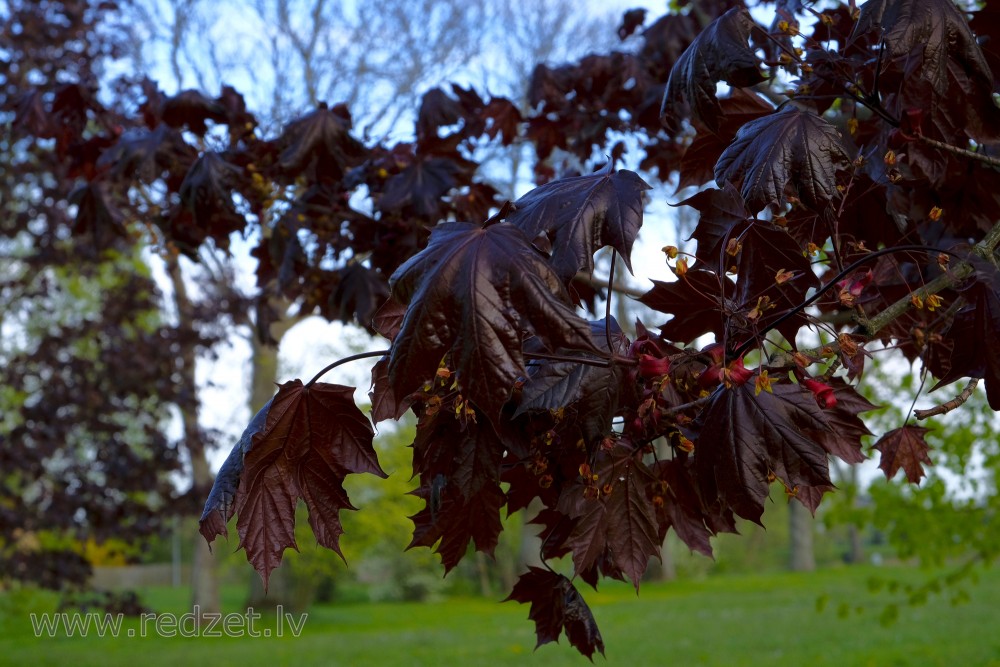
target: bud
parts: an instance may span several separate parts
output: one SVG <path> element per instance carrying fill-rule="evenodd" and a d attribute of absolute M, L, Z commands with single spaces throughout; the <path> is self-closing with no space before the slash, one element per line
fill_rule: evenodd
<path fill-rule="evenodd" d="M 753 375 L 753 371 L 745 368 L 744 363 L 742 359 L 737 359 L 728 366 L 723 372 L 723 383 L 729 388 L 736 386 L 743 386 Z"/>
<path fill-rule="evenodd" d="M 674 271 L 678 277 L 682 277 L 688 272 L 688 268 L 687 259 L 682 258 L 677 260 Z"/>
<path fill-rule="evenodd" d="M 883 158 L 884 163 L 889 166 L 895 166 L 897 162 L 897 157 L 895 152 L 890 149 L 885 154 Z"/>
<path fill-rule="evenodd" d="M 830 409 L 836 405 L 837 400 L 832 387 L 824 383 L 817 380 L 807 378 L 802 380 L 801 384 L 813 393 L 818 404 L 821 408 Z"/>
<path fill-rule="evenodd" d="M 675 246 L 669 245 L 665 246 L 661 249 L 666 255 L 670 259 L 676 259 L 679 253 L 679 249 Z"/>
<path fill-rule="evenodd" d="M 852 136 L 856 134 L 858 130 L 859 125 L 859 121 L 855 118 L 850 118 L 847 122 L 847 127 L 849 132 Z"/>
<path fill-rule="evenodd" d="M 940 207 L 934 206 L 929 212 L 928 216 L 931 221 L 938 221 L 942 217 L 943 211 Z"/>
<path fill-rule="evenodd" d="M 659 358 L 646 354 L 641 354 L 639 358 L 639 375 L 645 379 L 648 379 L 663 376 L 669 373 L 671 364 L 669 358 Z"/>
<path fill-rule="evenodd" d="M 943 304 L 942 298 L 936 294 L 931 294 L 926 297 L 925 301 L 925 305 L 928 311 L 934 311 Z"/>

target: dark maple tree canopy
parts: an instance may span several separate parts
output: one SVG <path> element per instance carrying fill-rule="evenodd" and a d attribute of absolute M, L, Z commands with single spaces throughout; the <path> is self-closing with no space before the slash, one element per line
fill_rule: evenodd
<path fill-rule="evenodd" d="M 866 456 L 868 402 L 858 391 L 869 355 L 898 354 L 947 385 L 964 378 L 981 379 L 992 407 L 1000 409 L 1000 172 L 996 61 L 981 45 L 1000 37 L 1000 26 L 942 0 L 875 0 L 823 9 L 781 2 L 773 26 L 760 26 L 745 6 L 711 1 L 648 23 L 643 12 L 628 12 L 618 33 L 635 48 L 535 69 L 528 87 L 529 109 L 455 85 L 423 96 L 412 141 L 370 145 L 357 137 L 347 107 L 321 104 L 268 138 L 231 87 L 216 97 L 189 90 L 168 98 L 149 81 L 137 85 L 135 115 L 103 104 L 91 81 L 52 80 L 7 94 L 13 137 L 49 157 L 53 198 L 77 204 L 73 215 L 53 213 L 39 226 L 27 214 L 4 224 L 5 234 L 28 233 L 43 254 L 67 237 L 94 257 L 134 242 L 140 223 L 152 227 L 161 246 L 196 260 L 203 245 L 226 249 L 231 232 L 248 231 L 257 263 L 257 323 L 280 317 L 266 304 L 280 297 L 305 312 L 356 323 L 387 338 L 388 348 L 346 359 L 375 358 L 370 419 L 354 404 L 351 387 L 293 380 L 256 416 L 222 468 L 202 514 L 201 533 L 213 540 L 235 513 L 241 548 L 265 580 L 294 540 L 294 508 L 303 498 L 318 542 L 339 553 L 340 510 L 354 509 L 342 486 L 347 474 L 383 474 L 372 449 L 373 422 L 414 413 L 413 494 L 423 500 L 410 546 L 434 548 L 448 572 L 472 549 L 492 554 L 502 528 L 501 513 L 521 511 L 538 499 L 543 561 L 566 557 L 573 576 L 535 567 L 522 576 L 508 599 L 529 605 L 540 645 L 565 635 L 588 658 L 605 645 L 574 579 L 596 586 L 602 576 L 639 582 L 670 528 L 692 549 L 710 555 L 712 535 L 735 531 L 735 516 L 761 522 L 765 501 L 776 491 L 814 511 L 832 486 L 830 456 L 855 464 Z M 639 301 L 664 315 L 653 330 L 640 322 L 631 341 L 607 310 L 587 316 L 577 304 L 593 289 L 595 253 L 609 247 L 629 265 L 652 180 L 702 189 L 676 198 L 699 214 L 691 248 L 663 248 L 675 280 L 656 280 Z M 535 148 L 537 187 L 514 202 L 502 202 L 480 167 L 481 149 L 518 141 Z M 876 443 L 884 472 L 917 481 L 930 458 L 924 429 L 908 421 Z M 560 155 L 586 168 L 563 174 Z M 161 194 L 143 202 L 130 195 L 138 189 Z"/>

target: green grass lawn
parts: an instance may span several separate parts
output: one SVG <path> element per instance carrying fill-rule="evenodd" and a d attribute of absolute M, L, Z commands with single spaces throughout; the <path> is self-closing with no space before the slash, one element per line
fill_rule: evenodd
<path fill-rule="evenodd" d="M 609 665 L 754 665 L 785 666 L 1000 665 L 1000 571 L 988 571 L 969 587 L 970 602 L 955 607 L 935 597 L 927 606 L 901 608 L 897 623 L 883 628 L 877 615 L 893 597 L 868 593 L 868 579 L 887 570 L 848 568 L 805 575 L 786 574 L 712 578 L 702 581 L 644 586 L 638 599 L 629 586 L 604 584 L 599 593 L 583 590 L 602 630 Z M 452 599 L 430 604 L 351 604 L 313 607 L 301 637 L 274 638 L 70 638 L 34 639 L 27 613 L 45 609 L 52 599 L 36 596 L 30 600 L 0 600 L 0 664 L 90 666 L 259 665 L 303 667 L 309 665 L 429 665 L 588 665 L 565 641 L 534 649 L 533 624 L 527 620 L 528 606 L 477 599 Z M 185 592 L 166 589 L 146 591 L 146 602 L 160 611 L 184 612 Z M 918 571 L 892 570 L 890 575 L 919 582 L 923 575 Z M 244 591 L 233 590 L 227 597 L 233 610 Z M 275 628 L 274 618 L 261 620 L 260 628 Z M 138 628 L 136 621 L 127 621 L 123 628 Z"/>

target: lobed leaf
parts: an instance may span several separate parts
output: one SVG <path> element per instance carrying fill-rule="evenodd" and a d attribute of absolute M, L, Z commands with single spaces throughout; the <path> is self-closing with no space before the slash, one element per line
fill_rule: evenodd
<path fill-rule="evenodd" d="M 891 479 L 902 467 L 909 482 L 917 484 L 925 474 L 922 464 L 933 464 L 928 455 L 929 447 L 925 439 L 929 429 L 922 427 L 906 425 L 888 432 L 872 447 L 881 453 L 879 468 L 884 471 L 887 479 Z"/>
<path fill-rule="evenodd" d="M 758 59 L 748 44 L 753 29 L 757 27 L 746 7 L 734 7 L 708 25 L 687 48 L 672 67 L 661 106 L 660 117 L 665 126 L 673 132 L 679 130 L 679 121 L 689 113 L 713 133 L 718 131 L 722 108 L 716 93 L 716 83 L 724 81 L 737 88 L 749 87 L 765 80 Z"/>
<path fill-rule="evenodd" d="M 550 570 L 529 566 L 528 572 L 522 574 L 511 593 L 504 601 L 516 601 L 522 604 L 530 604 L 529 619 L 535 622 L 537 641 L 536 648 L 552 641 L 558 642 L 561 631 L 565 633 L 571 644 L 582 654 L 592 660 L 595 650 L 604 654 L 604 644 L 590 608 L 568 578 Z"/>
<path fill-rule="evenodd" d="M 771 479 L 776 478 L 791 490 L 798 486 L 830 485 L 826 450 L 821 443 L 823 435 L 830 430 L 826 416 L 817 404 L 811 392 L 795 384 L 774 383 L 770 392 L 755 393 L 753 385 L 748 382 L 742 385 L 717 389 L 708 405 L 698 417 L 694 425 L 698 432 L 694 456 L 700 491 L 707 502 L 720 499 L 741 517 L 758 522 L 762 514 Z"/>
<path fill-rule="evenodd" d="M 297 380 L 281 385 L 277 394 L 254 418 L 228 457 L 213 487 L 200 522 L 200 531 L 210 543 L 217 534 L 227 535 L 225 525 L 234 512 L 238 515 L 237 529 L 248 559 L 260 574 L 266 587 L 270 572 L 279 565 L 285 548 L 297 548 L 294 535 L 295 505 L 300 497 L 304 499 L 309 512 L 309 522 L 319 543 L 341 555 L 338 538 L 343 531 L 339 518 L 340 509 L 354 509 L 342 485 L 346 474 L 366 472 L 386 477 L 378 462 L 372 443 L 374 432 L 370 423 L 355 405 L 352 387 L 320 383 L 307 387 Z"/>
<path fill-rule="evenodd" d="M 463 394 L 484 411 L 489 419 L 496 420 L 517 379 L 527 374 L 521 347 L 528 334 L 533 332 L 548 349 L 560 347 L 601 354 L 591 339 L 589 325 L 573 311 L 563 284 L 518 228 L 502 222 L 484 229 L 468 223 L 448 222 L 434 227 L 427 248 L 400 267 L 390 279 L 393 298 L 409 306 L 391 350 L 388 369 L 397 397 L 407 396 L 431 378 L 447 354 Z"/>
<path fill-rule="evenodd" d="M 593 174 L 560 179 L 538 187 L 514 202 L 512 213 L 507 216 L 507 221 L 521 229 L 528 238 L 533 240 L 544 236 L 551 251 L 551 266 L 566 283 L 581 270 L 589 274 L 594 270 L 593 254 L 601 247 L 610 246 L 617 250 L 631 271 L 630 257 L 633 244 L 642 224 L 643 210 L 643 192 L 652 188 L 634 172 L 623 170 L 614 171 L 610 161 L 603 169 Z"/>
<path fill-rule="evenodd" d="M 816 211 L 824 209 L 838 196 L 836 177 L 837 170 L 848 166 L 850 161 L 837 129 L 816 114 L 788 106 L 783 110 L 750 122 L 743 126 L 730 146 L 723 152 L 715 166 L 715 177 L 719 184 L 730 182 L 738 186 L 749 210 L 759 211 L 770 205 L 783 206 L 788 203 L 788 194 L 793 194 L 807 207 Z"/>

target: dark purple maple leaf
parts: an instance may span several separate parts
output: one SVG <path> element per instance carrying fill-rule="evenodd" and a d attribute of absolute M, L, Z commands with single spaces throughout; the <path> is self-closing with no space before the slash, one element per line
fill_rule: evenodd
<path fill-rule="evenodd" d="M 954 341 L 949 370 L 932 389 L 932 391 L 963 377 L 975 377 L 984 379 L 988 402 L 992 409 L 1000 411 L 1000 336 L 996 335 L 1000 328 L 1000 272 L 989 263 L 972 255 L 968 260 L 976 266 L 975 281 L 967 288 L 965 299 L 971 303 L 957 313 L 948 336 Z"/>
<path fill-rule="evenodd" d="M 247 222 L 244 216 L 240 214 L 236 207 L 234 196 L 243 176 L 243 170 L 227 161 L 218 153 L 205 152 L 193 164 L 182 182 L 179 192 L 181 200 L 193 219 L 195 225 L 207 235 L 214 239 L 222 249 L 228 247 L 228 237 L 230 233 L 241 230 L 246 226 Z"/>
<path fill-rule="evenodd" d="M 859 416 L 860 413 L 878 409 L 878 406 L 874 405 L 841 378 L 833 377 L 828 381 L 832 388 L 836 404 L 831 408 L 824 411 L 825 418 L 831 429 L 820 434 L 820 441 L 829 453 L 851 464 L 859 463 L 867 459 L 862 450 L 861 438 L 872 434 Z"/>
<path fill-rule="evenodd" d="M 601 355 L 600 350 L 592 342 L 589 324 L 573 311 L 563 284 L 518 228 L 502 222 L 483 229 L 470 223 L 448 222 L 434 227 L 427 248 L 400 267 L 390 279 L 393 298 L 409 306 L 391 350 L 388 370 L 398 397 L 408 395 L 432 377 L 447 354 L 463 394 L 481 408 L 491 420 L 496 420 L 517 379 L 527 375 L 521 346 L 529 333 L 534 333 L 548 349 L 565 348 Z"/>
<path fill-rule="evenodd" d="M 355 405 L 352 387 L 321 383 L 309 387 L 296 380 L 281 385 L 277 395 L 255 416 L 227 459 L 210 494 L 200 521 L 200 531 L 210 544 L 217 535 L 227 535 L 226 522 L 236 513 L 240 544 L 246 551 L 248 560 L 260 574 L 266 587 L 271 571 L 279 565 L 286 547 L 297 548 L 294 537 L 295 505 L 301 496 L 309 511 L 309 523 L 319 543 L 341 555 L 338 538 L 343 532 L 339 517 L 340 509 L 354 509 L 341 483 L 347 474 L 368 472 L 386 478 L 372 446 L 373 430 L 370 423 Z"/>
<path fill-rule="evenodd" d="M 582 654 L 590 659 L 596 650 L 604 654 L 604 644 L 590 609 L 569 579 L 550 570 L 530 566 L 529 571 L 521 575 L 512 592 L 504 601 L 516 601 L 522 604 L 530 604 L 529 619 L 535 622 L 537 641 L 536 648 L 550 642 L 559 640 L 560 633 L 564 631 L 571 644 Z"/>
<path fill-rule="evenodd" d="M 609 451 L 602 448 L 595 457 L 592 473 L 598 476 L 597 480 L 580 478 L 577 483 L 565 489 L 559 501 L 559 511 L 576 521 L 566 543 L 572 550 L 575 569 L 580 574 L 599 564 L 609 547 L 613 565 L 628 575 L 637 591 L 650 557 L 659 555 L 660 543 L 654 507 L 647 489 L 655 478 L 647 466 L 635 457 L 635 452 L 625 444 L 619 443 Z"/>
<path fill-rule="evenodd" d="M 949 87 L 949 60 L 954 60 L 963 71 L 976 77 L 992 88 L 993 78 L 990 68 L 965 16 L 951 0 L 872 0 L 863 4 L 852 34 L 852 40 L 872 33 L 875 43 L 884 40 L 887 58 L 913 58 L 914 54 L 919 54 L 919 62 L 915 71 L 932 83 L 939 95 L 946 95 Z"/>
<path fill-rule="evenodd" d="M 603 169 L 593 174 L 560 179 L 534 189 L 514 203 L 514 210 L 506 220 L 521 229 L 530 240 L 545 235 L 551 248 L 551 263 L 557 274 L 567 283 L 579 270 L 592 274 L 594 267 L 593 254 L 606 244 L 616 249 L 631 270 L 630 259 L 631 249 L 642 223 L 643 207 L 643 193 L 651 187 L 634 172 L 623 170 L 614 171 L 610 162 Z"/>
<path fill-rule="evenodd" d="M 709 503 L 719 498 L 741 517 L 759 522 L 772 479 L 778 479 L 791 490 L 800 485 L 817 486 L 830 484 L 826 449 L 820 444 L 821 436 L 831 428 L 811 392 L 798 385 L 787 383 L 773 383 L 771 392 L 763 391 L 755 395 L 754 383 L 748 383 L 730 388 L 719 386 L 708 405 L 699 415 L 694 425 L 698 432 L 694 458 L 702 497 Z"/>
<path fill-rule="evenodd" d="M 770 205 L 781 206 L 787 204 L 789 194 L 796 196 L 806 207 L 816 211 L 824 209 L 838 196 L 836 170 L 848 166 L 850 161 L 837 129 L 815 113 L 799 110 L 789 106 L 781 111 L 750 122 L 743 126 L 732 143 L 721 155 L 715 167 L 715 176 L 718 183 L 730 182 L 741 187 L 741 193 L 750 211 L 757 212 Z"/>
<path fill-rule="evenodd" d="M 182 128 L 186 126 L 191 131 L 199 135 L 204 135 L 207 130 L 207 121 L 211 120 L 216 123 L 226 122 L 228 117 L 227 110 L 218 100 L 210 99 L 197 90 L 185 90 L 161 101 L 159 112 L 164 123 L 175 128 Z"/>
<path fill-rule="evenodd" d="M 661 333 L 667 339 L 682 342 L 690 342 L 705 333 L 713 332 L 720 341 L 726 325 L 723 314 L 728 308 L 735 291 L 735 286 L 731 279 L 703 269 L 689 270 L 675 282 L 653 281 L 654 287 L 640 298 L 641 303 L 658 311 L 673 315 L 672 319 L 661 327 Z"/>
<path fill-rule="evenodd" d="M 881 453 L 879 468 L 883 470 L 888 480 L 893 478 L 900 468 L 904 470 L 907 480 L 911 483 L 917 484 L 925 474 L 922 464 L 932 465 L 932 461 L 928 455 L 929 447 L 925 439 L 929 429 L 916 426 L 906 425 L 889 432 L 882 436 L 873 448 Z"/>
<path fill-rule="evenodd" d="M 453 411 L 443 410 L 420 421 L 414 443 L 414 474 L 420 476 L 421 486 L 411 493 L 425 500 L 425 508 L 411 517 L 414 524 L 413 537 L 407 549 L 418 546 L 433 547 L 440 556 L 446 572 L 455 567 L 465 555 L 470 542 L 474 542 L 477 550 L 492 554 L 502 529 L 500 511 L 507 498 L 499 485 L 500 465 L 505 447 L 488 420 L 471 419 L 463 423 L 456 419 Z"/>
<path fill-rule="evenodd" d="M 734 88 L 729 96 L 718 99 L 721 110 L 717 131 L 711 132 L 699 131 L 689 146 L 685 148 L 678 168 L 679 178 L 678 187 L 701 186 L 714 180 L 714 168 L 718 158 L 735 137 L 741 127 L 751 121 L 773 113 L 775 109 L 773 105 L 758 94 L 750 90 Z"/>
<path fill-rule="evenodd" d="M 760 71 L 760 62 L 748 43 L 752 30 L 758 27 L 745 7 L 734 7 L 718 18 L 702 31 L 677 60 L 670 72 L 660 111 L 661 121 L 674 133 L 679 127 L 679 121 L 689 114 L 713 132 L 718 131 L 722 110 L 716 91 L 716 83 L 724 81 L 737 88 L 749 87 L 766 80 Z"/>
<path fill-rule="evenodd" d="M 605 368 L 568 362 L 537 359 L 528 364 L 528 375 L 522 389 L 514 417 L 530 410 L 555 410 L 562 409 L 577 420 L 586 443 L 593 444 L 611 431 L 611 421 L 617 410 L 627 376 L 624 367 L 614 366 Z M 615 354 L 626 354 L 629 343 L 616 320 L 612 319 L 607 323 L 614 349 L 608 351 Z M 607 350 L 606 321 L 602 320 L 590 323 L 593 343 L 598 347 Z M 533 351 L 542 352 L 541 347 L 536 345 Z"/>
<path fill-rule="evenodd" d="M 310 169 L 319 177 L 339 179 L 347 169 L 359 163 L 365 154 L 365 147 L 350 135 L 352 121 L 345 107 L 338 106 L 331 109 L 322 103 L 318 108 L 286 126 L 283 133 L 275 142 L 279 152 L 278 163 L 282 171 L 293 178 Z"/>
<path fill-rule="evenodd" d="M 699 220 L 689 240 L 693 239 L 697 241 L 696 261 L 694 268 L 703 264 L 711 271 L 723 274 L 728 267 L 721 256 L 730 238 L 737 238 L 741 228 L 751 217 L 738 190 L 731 183 L 726 182 L 721 189 L 706 189 L 678 203 L 677 206 L 689 206 L 700 212 Z"/>
<path fill-rule="evenodd" d="M 692 459 L 678 457 L 657 461 L 651 471 L 663 484 L 652 487 L 658 492 L 653 497 L 659 529 L 661 544 L 669 529 L 673 528 L 679 537 L 691 550 L 699 552 L 709 557 L 713 556 L 710 538 L 721 532 L 736 532 L 731 510 L 714 512 L 705 505 L 699 493 Z"/>
<path fill-rule="evenodd" d="M 378 204 L 381 209 L 387 211 L 395 211 L 409 206 L 416 215 L 432 220 L 440 218 L 443 204 L 441 198 L 459 184 L 461 167 L 455 160 L 445 157 L 419 157 L 401 171 L 388 179 Z"/>

